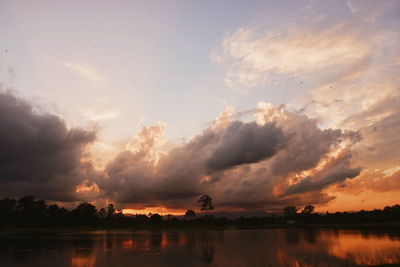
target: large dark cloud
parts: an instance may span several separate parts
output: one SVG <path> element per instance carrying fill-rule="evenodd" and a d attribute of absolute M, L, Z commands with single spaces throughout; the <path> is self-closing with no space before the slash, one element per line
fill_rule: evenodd
<path fill-rule="evenodd" d="M 81 129 L 68 129 L 64 121 L 58 117 L 50 114 L 36 112 L 33 106 L 10 93 L 0 91 L 0 196 L 5 197 L 18 197 L 26 195 L 34 195 L 39 198 L 66 201 L 79 198 L 75 191 L 76 187 L 91 175 L 93 170 L 90 164 L 82 161 L 86 145 L 94 141 L 96 135 L 94 131 L 88 131 Z"/>
<path fill-rule="evenodd" d="M 344 133 L 337 129 L 331 129 L 321 130 L 317 125 L 315 121 L 310 119 L 303 115 L 291 114 L 285 121 L 285 125 L 282 125 L 285 129 L 286 134 L 290 137 L 287 142 L 286 149 L 280 152 L 274 159 L 271 169 L 274 175 L 287 175 L 292 172 L 296 172 L 309 169 L 316 166 L 320 160 L 322 156 L 329 152 L 332 146 L 340 142 Z"/>
<path fill-rule="evenodd" d="M 221 207 L 251 210 L 260 210 L 268 206 L 279 206 L 298 203 L 323 203 L 332 199 L 320 192 L 326 187 L 358 174 L 359 169 L 351 167 L 352 161 L 342 159 L 341 163 L 325 165 L 324 171 L 311 181 L 306 178 L 293 189 L 287 189 L 290 176 L 298 172 L 313 169 L 345 140 L 357 139 L 355 133 L 331 129 L 322 130 L 317 126 L 317 122 L 299 114 L 276 109 L 277 116 L 266 113 L 263 124 L 253 122 L 233 121 L 227 122 L 221 127 L 211 126 L 188 142 L 177 146 L 159 159 L 157 163 L 146 158 L 151 148 L 138 143 L 138 148 L 147 147 L 139 150 L 122 152 L 105 168 L 109 177 L 97 181 L 105 197 L 111 198 L 123 203 L 134 205 L 162 205 L 174 208 L 186 208 L 194 204 L 199 195 L 208 192 Z M 140 133 L 141 142 L 148 145 L 148 140 L 153 140 L 155 132 L 149 132 L 149 128 Z M 292 197 L 290 193 L 284 190 L 307 194 L 307 198 L 300 199 L 297 195 Z M 302 190 L 302 183 L 309 183 L 310 188 Z M 350 150 L 346 153 L 351 154 Z"/>
<path fill-rule="evenodd" d="M 319 171 L 312 176 L 308 176 L 303 179 L 295 184 L 288 187 L 285 193 L 287 195 L 297 194 L 315 191 L 319 191 L 330 185 L 342 182 L 343 181 L 348 178 L 353 178 L 359 175 L 361 170 L 360 168 L 351 168 L 351 155 L 348 151 L 343 153 L 337 157 L 332 159 L 325 165 L 323 169 Z"/>
<path fill-rule="evenodd" d="M 325 188 L 358 175 L 361 169 L 353 167 L 351 148 L 334 158 L 328 154 L 337 149 L 345 141 L 351 143 L 359 139 L 357 134 L 334 129 L 320 129 L 315 121 L 305 116 L 278 108 L 264 114 L 264 123 L 225 120 L 223 125 L 213 125 L 187 142 L 176 146 L 167 153 L 155 154 L 155 148 L 165 127 L 160 124 L 144 128 L 130 144 L 133 149 L 120 152 L 105 168 L 105 175 L 99 175 L 85 157 L 85 148 L 95 140 L 96 132 L 79 129 L 68 129 L 64 121 L 56 116 L 35 111 L 35 107 L 7 92 L 0 92 L 0 194 L 4 197 L 17 197 L 30 194 L 43 199 L 64 201 L 101 199 L 116 201 L 121 204 L 143 206 L 167 206 L 171 208 L 186 208 L 195 205 L 198 196 L 205 193 L 210 194 L 221 208 L 248 210 L 262 210 L 266 207 L 278 207 L 289 204 L 304 203 L 314 204 L 327 202 L 332 198 L 323 193 Z M 93 195 L 86 192 L 77 192 L 77 186 L 84 184 L 89 187 L 95 183 L 101 191 Z M 313 174 L 293 184 L 290 179 L 302 172 L 311 170 Z M 323 167 L 312 170 L 322 162 L 326 162 Z"/>
<path fill-rule="evenodd" d="M 276 127 L 275 123 L 269 123 L 262 126 L 257 125 L 255 122 L 249 123 L 244 123 L 240 121 L 234 121 L 225 129 L 219 137 L 216 148 L 206 163 L 207 167 L 212 170 L 221 170 L 230 168 L 234 166 L 249 163 L 255 163 L 272 156 L 284 145 L 284 136 L 282 130 Z"/>
<path fill-rule="evenodd" d="M 186 144 L 177 147 L 161 158 L 156 167 L 145 159 L 146 151 L 142 150 L 134 152 L 126 151 L 119 154 L 107 167 L 107 172 L 111 179 L 99 181 L 109 196 L 116 197 L 119 201 L 130 202 L 148 201 L 153 202 L 161 201 L 165 203 L 196 197 L 207 189 L 207 184 L 202 182 L 202 178 L 213 173 L 245 164 L 260 161 L 274 155 L 283 144 L 284 134 L 272 123 L 261 126 L 254 123 L 245 123 L 236 120 L 223 129 L 209 128 Z M 148 139 L 153 139 L 153 134 L 149 133 Z M 145 137 L 142 142 L 147 143 Z"/>

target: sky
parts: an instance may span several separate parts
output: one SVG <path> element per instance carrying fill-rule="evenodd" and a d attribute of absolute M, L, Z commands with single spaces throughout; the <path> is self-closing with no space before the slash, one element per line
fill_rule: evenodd
<path fill-rule="evenodd" d="M 400 3 L 396 1 L 313 1 L 66 1 L 0 1 L 0 198 L 30 196 L 67 205 L 87 200 L 100 206 L 112 201 L 127 211 L 140 212 L 180 213 L 188 209 L 198 209 L 197 199 L 204 194 L 212 196 L 217 211 L 242 214 L 280 210 L 287 205 L 304 206 L 312 203 L 320 211 L 372 209 L 397 204 L 400 187 L 400 74 Z"/>

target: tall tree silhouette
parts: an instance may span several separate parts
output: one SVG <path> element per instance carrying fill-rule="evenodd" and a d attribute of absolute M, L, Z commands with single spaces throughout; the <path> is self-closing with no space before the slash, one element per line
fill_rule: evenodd
<path fill-rule="evenodd" d="M 110 218 L 114 216 L 115 215 L 115 211 L 116 211 L 113 204 L 111 203 L 110 203 L 107 208 L 107 217 Z"/>
<path fill-rule="evenodd" d="M 312 214 L 314 211 L 314 206 L 310 205 L 307 205 L 307 207 L 306 205 L 302 211 L 303 214 L 308 215 Z"/>
<path fill-rule="evenodd" d="M 209 196 L 205 194 L 206 195 L 201 196 L 198 202 L 201 203 L 201 209 L 202 211 L 206 211 L 206 215 L 209 210 L 214 210 L 214 208 L 212 202 L 212 198 Z"/>

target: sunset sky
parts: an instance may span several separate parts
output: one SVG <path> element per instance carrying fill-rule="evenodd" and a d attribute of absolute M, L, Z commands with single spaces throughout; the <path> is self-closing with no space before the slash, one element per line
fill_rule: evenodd
<path fill-rule="evenodd" d="M 206 193 L 212 197 L 217 211 L 242 214 L 279 210 L 288 205 L 315 205 L 318 212 L 380 208 L 400 203 L 400 2 L 382 0 L 312 1 L 51 1 L 0 0 L 0 199 L 28 195 L 69 206 L 86 200 L 102 207 L 111 201 L 119 207 L 135 212 L 181 213 L 188 209 L 198 209 L 197 198 Z"/>

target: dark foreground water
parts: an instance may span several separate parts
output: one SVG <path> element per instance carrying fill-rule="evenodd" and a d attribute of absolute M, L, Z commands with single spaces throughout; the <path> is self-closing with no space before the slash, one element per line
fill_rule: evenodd
<path fill-rule="evenodd" d="M 389 264 L 400 263 L 400 230 L 341 230 L 319 229 L 292 229 L 239 230 L 211 231 L 162 231 L 158 232 L 119 230 L 103 231 L 81 231 L 77 230 L 69 231 L 0 231 L 0 266 L 14 267 L 12 266 L 86 267 L 149 266 L 347 266 Z"/>

